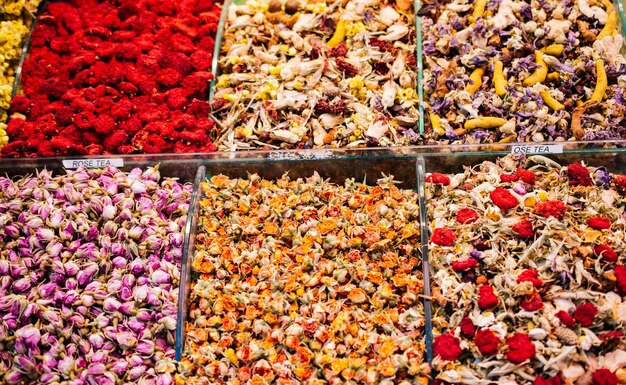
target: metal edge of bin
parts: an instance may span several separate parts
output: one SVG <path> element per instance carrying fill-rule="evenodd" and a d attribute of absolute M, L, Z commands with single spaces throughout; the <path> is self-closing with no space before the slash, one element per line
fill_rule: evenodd
<path fill-rule="evenodd" d="M 194 183 L 194 189 L 190 201 L 184 235 L 182 263 L 181 265 L 177 316 L 175 346 L 175 359 L 180 362 L 184 348 L 185 336 L 185 323 L 187 312 L 188 295 L 191 269 L 191 264 L 195 247 L 195 240 L 199 215 L 198 211 L 199 199 L 199 195 L 202 193 L 201 188 L 201 183 L 205 177 L 205 166 L 200 166 L 197 171 Z"/>

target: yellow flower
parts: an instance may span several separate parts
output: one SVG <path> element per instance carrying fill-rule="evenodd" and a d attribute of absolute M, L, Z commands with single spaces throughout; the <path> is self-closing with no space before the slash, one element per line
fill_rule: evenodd
<path fill-rule="evenodd" d="M 366 30 L 366 27 L 362 22 L 358 21 L 360 22 L 352 23 L 348 26 L 346 31 L 346 35 L 350 37 L 354 36 L 357 34 Z"/>
<path fill-rule="evenodd" d="M 349 79 L 348 84 L 351 89 L 359 89 L 363 87 L 364 86 L 364 82 L 362 77 L 359 75 Z"/>
<path fill-rule="evenodd" d="M 218 80 L 217 84 L 215 85 L 219 88 L 225 88 L 229 86 L 230 85 L 229 76 L 227 75 L 221 75 Z"/>

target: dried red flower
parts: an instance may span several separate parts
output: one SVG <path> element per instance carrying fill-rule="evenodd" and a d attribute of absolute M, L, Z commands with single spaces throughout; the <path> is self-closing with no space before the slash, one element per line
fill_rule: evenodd
<path fill-rule="evenodd" d="M 626 191 L 626 175 L 616 175 L 614 179 L 615 183 L 615 185 L 623 191 Z"/>
<path fill-rule="evenodd" d="M 573 186 L 592 186 L 592 181 L 588 169 L 579 163 L 574 163 L 569 165 L 567 169 L 567 175 L 569 179 L 569 184 Z"/>
<path fill-rule="evenodd" d="M 354 77 L 358 75 L 359 73 L 359 69 L 355 66 L 349 63 L 341 58 L 337 58 L 336 61 L 337 70 L 344 73 L 346 77 Z"/>
<path fill-rule="evenodd" d="M 469 208 L 463 208 L 458 211 L 456 218 L 459 223 L 465 224 L 469 224 L 474 222 L 479 219 L 479 215 L 473 210 Z"/>
<path fill-rule="evenodd" d="M 595 371 L 592 376 L 592 385 L 617 385 L 619 381 L 617 375 L 609 370 L 604 368 L 602 368 Z"/>
<path fill-rule="evenodd" d="M 594 246 L 594 251 L 595 255 L 601 258 L 605 261 L 610 263 L 614 263 L 617 262 L 618 258 L 618 254 L 609 246 L 605 244 L 600 244 L 602 245 L 598 245 Z"/>
<path fill-rule="evenodd" d="M 517 281 L 518 283 L 525 282 L 530 282 L 534 285 L 533 286 L 537 288 L 541 288 L 543 284 L 542 280 L 538 278 L 538 271 L 534 269 L 526 269 L 518 276 Z"/>
<path fill-rule="evenodd" d="M 598 334 L 599 339 L 606 343 L 616 340 L 620 340 L 622 338 L 623 334 L 624 333 L 620 330 L 616 330 L 618 331 L 609 331 Z"/>
<path fill-rule="evenodd" d="M 500 177 L 500 181 L 503 183 L 515 182 L 515 181 L 519 180 L 519 177 L 517 173 L 513 173 L 515 174 L 501 174 Z"/>
<path fill-rule="evenodd" d="M 440 357 L 444 360 L 451 361 L 455 361 L 459 357 L 462 352 L 460 345 L 460 340 L 449 333 L 448 333 L 437 336 L 434 340 L 433 345 L 433 353 L 435 357 Z"/>
<path fill-rule="evenodd" d="M 426 182 L 430 182 L 436 184 L 440 184 L 446 186 L 450 184 L 450 179 L 447 175 L 439 173 L 433 173 L 428 176 L 425 179 Z"/>
<path fill-rule="evenodd" d="M 511 362 L 515 364 L 519 364 L 531 359 L 535 356 L 536 350 L 535 346 L 530 339 L 528 335 L 523 333 L 518 332 L 515 333 L 507 339 L 507 343 L 509 347 L 509 350 L 506 355 L 507 359 Z"/>
<path fill-rule="evenodd" d="M 555 315 L 560 321 L 564 326 L 570 327 L 574 326 L 575 322 L 576 322 L 574 318 L 568 313 L 562 310 L 559 310 Z"/>
<path fill-rule="evenodd" d="M 500 340 L 490 329 L 480 329 L 476 334 L 474 341 L 480 352 L 485 356 L 491 356 L 497 354 Z"/>
<path fill-rule="evenodd" d="M 592 325 L 595 317 L 598 312 L 596 306 L 590 303 L 582 304 L 577 306 L 574 312 L 574 319 L 582 326 L 587 327 Z"/>
<path fill-rule="evenodd" d="M 478 262 L 474 259 L 473 258 L 469 258 L 467 259 L 453 262 L 452 267 L 452 269 L 456 272 L 462 272 L 467 271 L 477 266 L 478 266 Z"/>
<path fill-rule="evenodd" d="M 476 328 L 472 321 L 469 317 L 465 317 L 461 320 L 460 324 L 461 334 L 462 335 L 467 338 L 473 338 L 476 332 Z"/>
<path fill-rule="evenodd" d="M 611 224 L 610 219 L 605 217 L 594 217 L 587 219 L 586 223 L 592 228 L 599 230 L 608 229 L 610 228 Z"/>
<path fill-rule="evenodd" d="M 500 208 L 503 211 L 516 207 L 519 203 L 516 197 L 513 195 L 506 189 L 499 187 L 490 193 L 490 198 L 494 204 Z"/>
<path fill-rule="evenodd" d="M 562 385 L 562 381 L 560 377 L 556 376 L 552 378 L 542 377 L 543 376 L 539 376 L 534 380 L 533 385 Z"/>
<path fill-rule="evenodd" d="M 540 202 L 535 205 L 534 212 L 538 215 L 547 218 L 551 216 L 557 219 L 563 219 L 565 215 L 565 211 L 567 210 L 567 206 L 564 202 L 560 201 L 547 201 L 545 202 Z"/>
<path fill-rule="evenodd" d="M 338 57 L 345 58 L 347 54 L 348 50 L 347 46 L 344 42 L 340 42 L 337 46 L 331 49 L 330 52 L 328 56 L 333 57 Z"/>
<path fill-rule="evenodd" d="M 543 304 L 542 299 L 539 293 L 535 291 L 529 295 L 524 298 L 525 299 L 520 302 L 520 307 L 525 310 L 530 311 L 534 311 L 539 310 L 543 308 Z"/>
<path fill-rule="evenodd" d="M 626 293 L 626 266 L 622 265 L 619 265 L 614 268 L 614 274 L 616 277 L 616 285 L 618 290 L 622 293 Z"/>
<path fill-rule="evenodd" d="M 514 225 L 513 224 L 512 230 L 516 233 L 519 238 L 524 239 L 530 238 L 534 237 L 534 230 L 531 222 L 527 220 L 522 220 Z"/>
<path fill-rule="evenodd" d="M 483 285 L 479 287 L 479 296 L 478 303 L 479 307 L 483 310 L 488 310 L 494 308 L 498 305 L 499 301 L 496 295 L 492 286 L 487 285 Z"/>
<path fill-rule="evenodd" d="M 517 168 L 516 174 L 524 183 L 531 184 L 531 185 L 535 183 L 535 175 L 533 171 L 527 170 L 521 168 Z"/>
<path fill-rule="evenodd" d="M 453 231 L 448 229 L 442 228 L 436 228 L 433 232 L 431 239 L 432 242 L 438 245 L 443 246 L 451 246 L 456 238 L 456 236 Z"/>

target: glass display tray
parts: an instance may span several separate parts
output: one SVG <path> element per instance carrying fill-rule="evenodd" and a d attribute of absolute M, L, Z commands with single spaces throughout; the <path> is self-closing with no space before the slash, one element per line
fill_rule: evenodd
<path fill-rule="evenodd" d="M 124 164 L 121 170 L 128 171 L 136 167 L 142 168 L 158 164 L 162 176 L 177 177 L 183 182 L 195 183 L 190 205 L 189 218 L 185 230 L 179 297 L 179 316 L 177 320 L 176 358 L 181 359 L 184 345 L 184 323 L 187 307 L 191 257 L 194 251 L 198 217 L 199 186 L 207 176 L 222 173 L 232 177 L 245 177 L 250 173 L 257 173 L 266 179 L 275 179 L 288 172 L 291 177 L 310 176 L 314 171 L 338 184 L 348 178 L 370 181 L 376 180 L 382 174 L 393 175 L 395 179 L 403 182 L 400 186 L 404 188 L 416 189 L 419 195 L 421 227 L 421 248 L 424 285 L 423 299 L 425 315 L 425 325 L 426 359 L 432 360 L 431 290 L 429 256 L 429 219 L 427 209 L 431 203 L 425 197 L 425 176 L 433 172 L 448 173 L 462 172 L 464 167 L 471 167 L 486 161 L 493 161 L 510 153 L 510 144 L 500 151 L 482 152 L 459 152 L 451 153 L 444 151 L 399 156 L 373 153 L 368 156 L 345 156 L 337 158 L 321 158 L 303 157 L 295 151 L 292 157 L 285 157 L 286 153 L 279 153 L 272 157 L 262 157 L 257 153 L 246 153 L 244 157 L 226 153 L 212 154 L 188 154 L 176 157 L 143 155 L 123 156 Z M 562 154 L 550 154 L 542 155 L 563 165 L 581 161 L 592 166 L 605 166 L 610 172 L 626 174 L 626 149 L 600 149 L 596 151 L 581 148 Z M 19 161 L 0 159 L 0 174 L 12 176 L 32 173 L 39 169 L 46 168 L 58 173 L 63 172 L 62 158 L 32 158 Z"/>

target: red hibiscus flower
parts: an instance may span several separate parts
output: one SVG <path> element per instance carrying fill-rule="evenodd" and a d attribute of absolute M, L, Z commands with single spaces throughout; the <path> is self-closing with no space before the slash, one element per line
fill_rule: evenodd
<path fill-rule="evenodd" d="M 438 184 L 446 186 L 450 184 L 450 179 L 447 175 L 439 173 L 432 173 L 432 174 L 426 177 L 425 181 L 427 182 L 431 182 L 435 184 Z"/>
<path fill-rule="evenodd" d="M 542 217 L 547 218 L 551 216 L 556 218 L 560 220 L 564 218 L 567 206 L 564 202 L 560 201 L 549 201 L 545 202 L 538 202 L 535 206 L 534 212 L 538 215 Z"/>
<path fill-rule="evenodd" d="M 497 354 L 500 340 L 490 329 L 480 329 L 476 334 L 474 341 L 480 352 L 485 356 L 491 356 Z"/>
<path fill-rule="evenodd" d="M 461 321 L 460 326 L 462 335 L 467 338 L 473 338 L 476 332 L 476 328 L 472 321 L 469 317 L 464 317 Z"/>
<path fill-rule="evenodd" d="M 444 360 L 451 361 L 455 361 L 459 357 L 462 352 L 460 345 L 460 340 L 449 333 L 448 333 L 437 336 L 434 340 L 433 347 L 433 353 L 436 357 L 440 357 Z"/>
<path fill-rule="evenodd" d="M 540 310 L 543 306 L 542 298 L 538 292 L 533 292 L 521 301 L 520 306 L 522 308 L 525 310 L 529 311 L 533 311 Z"/>
<path fill-rule="evenodd" d="M 614 267 L 614 274 L 616 277 L 616 285 L 618 289 L 621 293 L 626 293 L 626 266 L 622 265 L 621 265 Z"/>
<path fill-rule="evenodd" d="M 617 340 L 621 339 L 623 335 L 623 331 L 617 330 L 619 331 L 609 331 L 598 334 L 599 339 L 606 343 Z"/>
<path fill-rule="evenodd" d="M 517 281 L 518 283 L 525 282 L 527 281 L 532 283 L 534 287 L 539 288 L 541 288 L 543 284 L 542 280 L 538 278 L 538 271 L 534 269 L 526 269 L 518 276 Z"/>
<path fill-rule="evenodd" d="M 452 267 L 453 271 L 458 272 L 462 272 L 467 271 L 477 266 L 478 266 L 478 262 L 474 259 L 473 258 L 469 258 L 467 259 L 453 262 Z"/>
<path fill-rule="evenodd" d="M 468 208 L 464 208 L 460 210 L 459 210 L 456 218 L 459 223 L 466 224 L 472 223 L 479 219 L 479 215 L 473 210 Z"/>
<path fill-rule="evenodd" d="M 602 368 L 595 371 L 592 376 L 592 385 L 618 385 L 618 378 L 616 374 L 607 369 Z"/>
<path fill-rule="evenodd" d="M 503 211 L 516 207 L 519 203 L 516 197 L 514 196 L 506 189 L 498 187 L 490 193 L 490 198 L 495 205 L 497 206 Z"/>
<path fill-rule="evenodd" d="M 586 220 L 587 224 L 591 227 L 598 230 L 609 229 L 611 224 L 610 219 L 609 219 L 605 217 L 593 217 Z"/>
<path fill-rule="evenodd" d="M 441 246 L 451 246 L 456 238 L 456 236 L 453 231 L 443 228 L 436 228 L 433 233 L 431 240 L 434 243 Z"/>
<path fill-rule="evenodd" d="M 603 245 L 598 245 L 594 246 L 594 251 L 595 255 L 601 258 L 605 261 L 611 263 L 615 263 L 618 259 L 618 255 L 612 248 L 605 244 L 601 244 Z"/>
<path fill-rule="evenodd" d="M 560 321 L 562 325 L 569 327 L 575 326 L 574 325 L 576 321 L 571 315 L 566 312 L 562 310 L 559 310 L 555 315 Z"/>
<path fill-rule="evenodd" d="M 531 222 L 527 220 L 522 220 L 514 225 L 513 224 L 512 230 L 516 233 L 519 238 L 524 239 L 532 238 L 534 235 L 534 230 Z"/>
<path fill-rule="evenodd" d="M 478 303 L 479 307 L 483 310 L 488 310 L 494 308 L 498 305 L 499 301 L 496 295 L 495 295 L 493 287 L 488 285 L 484 285 L 479 287 L 479 296 Z"/>
<path fill-rule="evenodd" d="M 521 333 L 517 332 L 519 333 L 515 333 L 507 339 L 509 350 L 506 355 L 507 360 L 515 364 L 519 364 L 531 359 L 535 356 L 536 352 L 535 346 L 532 342 L 527 334 Z"/>
<path fill-rule="evenodd" d="M 595 317 L 597 315 L 598 311 L 595 305 L 588 303 L 582 304 L 577 306 L 574 312 L 574 317 L 578 323 L 582 326 L 587 327 L 592 325 Z"/>
<path fill-rule="evenodd" d="M 588 169 L 579 163 L 574 163 L 567 167 L 567 175 L 569 179 L 569 184 L 573 186 L 592 186 L 592 181 Z"/>

